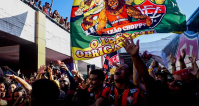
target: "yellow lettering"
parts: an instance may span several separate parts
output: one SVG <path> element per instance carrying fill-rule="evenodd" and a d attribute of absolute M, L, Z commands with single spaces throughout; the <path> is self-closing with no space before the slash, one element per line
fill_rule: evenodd
<path fill-rule="evenodd" d="M 116 44 L 120 43 L 120 41 L 121 43 L 124 38 L 120 36 L 117 36 L 116 39 Z"/>
<path fill-rule="evenodd" d="M 111 53 L 113 50 L 111 47 L 111 45 L 108 45 L 104 47 L 104 53 L 109 54 L 107 53 Z"/>
<path fill-rule="evenodd" d="M 100 54 L 100 56 L 104 55 L 104 53 L 102 49 L 103 49 L 103 47 L 99 47 L 98 50 Z"/>
<path fill-rule="evenodd" d="M 102 45 L 106 45 L 109 44 L 109 43 L 106 38 L 107 37 L 101 37 L 100 40 L 102 44 Z"/>
<path fill-rule="evenodd" d="M 98 47 L 99 43 L 97 40 L 93 40 L 90 44 L 90 47 L 94 49 Z"/>
<path fill-rule="evenodd" d="M 123 36 L 125 36 L 127 38 L 132 34 L 124 33 L 123 32 Z"/>
<path fill-rule="evenodd" d="M 89 51 L 85 51 L 84 54 L 85 52 L 85 56 L 83 57 L 87 58 L 91 58 L 92 56 L 91 52 Z"/>
<path fill-rule="evenodd" d="M 108 38 L 109 43 L 111 44 L 115 44 L 115 40 L 114 42 L 115 38 L 113 37 L 109 37 L 111 38 Z"/>
<path fill-rule="evenodd" d="M 84 56 L 84 52 L 80 50 L 76 51 L 75 55 L 79 58 L 83 57 Z"/>
<path fill-rule="evenodd" d="M 147 31 L 148 34 L 153 34 L 153 31 Z"/>
<path fill-rule="evenodd" d="M 98 52 L 98 50 L 93 50 L 91 51 L 93 55 L 93 57 L 99 57 L 100 56 Z"/>
<path fill-rule="evenodd" d="M 118 45 L 115 45 L 114 48 L 114 50 L 118 50 L 123 47 L 120 46 Z"/>

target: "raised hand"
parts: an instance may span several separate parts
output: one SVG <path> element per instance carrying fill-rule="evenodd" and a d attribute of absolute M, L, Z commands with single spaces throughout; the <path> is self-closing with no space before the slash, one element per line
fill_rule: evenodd
<path fill-rule="evenodd" d="M 197 58 L 197 55 L 193 54 L 192 53 L 192 57 L 189 57 L 189 60 L 192 62 L 190 63 L 195 63 Z"/>
<path fill-rule="evenodd" d="M 183 54 L 179 56 L 179 61 L 184 61 L 186 54 L 185 50 L 183 48 L 182 53 Z"/>
<path fill-rule="evenodd" d="M 63 63 L 65 62 L 61 62 L 60 67 L 62 69 L 65 71 L 69 71 L 68 67 Z"/>
<path fill-rule="evenodd" d="M 46 67 L 45 65 L 41 65 L 38 71 L 38 74 L 44 74 L 45 73 L 44 69 L 45 71 Z"/>
<path fill-rule="evenodd" d="M 70 72 L 74 75 L 77 75 L 79 73 L 77 71 L 73 70 Z"/>
<path fill-rule="evenodd" d="M 15 79 L 16 77 L 13 73 L 13 75 L 6 74 L 6 76 L 10 77 L 11 79 Z"/>
<path fill-rule="evenodd" d="M 133 57 L 137 55 L 139 55 L 139 39 L 136 43 L 136 46 L 134 43 L 132 37 L 130 37 L 130 43 L 129 40 L 125 37 L 124 41 L 123 39 L 124 47 L 125 49 L 128 54 L 129 54 Z"/>
<path fill-rule="evenodd" d="M 176 58 L 174 57 L 172 53 L 170 53 L 170 58 L 171 64 L 175 64 L 176 62 Z"/>
<path fill-rule="evenodd" d="M 48 71 L 51 76 L 52 74 L 52 69 L 49 65 L 48 67 Z"/>

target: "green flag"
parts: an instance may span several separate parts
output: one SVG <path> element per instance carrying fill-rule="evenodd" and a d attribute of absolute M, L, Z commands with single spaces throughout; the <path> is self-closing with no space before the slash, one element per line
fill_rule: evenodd
<path fill-rule="evenodd" d="M 186 23 L 185 19 L 186 19 L 185 15 L 181 12 L 175 0 L 74 0 L 71 15 L 71 23 L 70 27 L 72 50 L 72 55 L 75 60 L 85 60 L 105 55 L 115 51 L 123 47 L 122 45 L 122 41 L 125 37 L 129 38 L 132 37 L 133 39 L 140 36 L 144 34 L 163 33 L 181 33 L 186 30 Z"/>

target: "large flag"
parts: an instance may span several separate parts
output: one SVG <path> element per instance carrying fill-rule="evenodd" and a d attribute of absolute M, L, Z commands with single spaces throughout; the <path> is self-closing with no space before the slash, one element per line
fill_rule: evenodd
<path fill-rule="evenodd" d="M 123 47 L 122 42 L 124 37 L 131 38 L 129 37 L 135 38 L 139 36 L 144 34 L 163 33 L 168 33 L 172 32 L 177 33 L 181 33 L 186 30 L 186 25 L 185 16 L 180 10 L 175 0 L 113 0 L 74 0 L 71 15 L 70 31 L 71 35 L 72 53 L 74 60 L 84 60 L 89 59 L 111 53 Z"/>

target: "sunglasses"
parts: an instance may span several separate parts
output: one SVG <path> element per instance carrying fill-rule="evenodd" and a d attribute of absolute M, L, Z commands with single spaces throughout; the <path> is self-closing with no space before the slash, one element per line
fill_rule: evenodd
<path fill-rule="evenodd" d="M 185 82 L 181 80 L 175 80 L 173 79 L 175 78 L 170 75 L 168 75 L 167 78 L 168 82 L 170 83 L 174 81 L 174 86 L 181 87 L 185 85 Z"/>
<path fill-rule="evenodd" d="M 68 81 L 64 80 L 60 80 L 60 82 L 64 82 L 64 83 Z"/>

